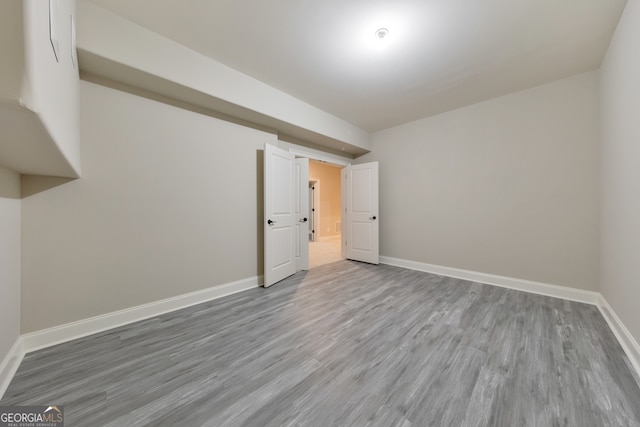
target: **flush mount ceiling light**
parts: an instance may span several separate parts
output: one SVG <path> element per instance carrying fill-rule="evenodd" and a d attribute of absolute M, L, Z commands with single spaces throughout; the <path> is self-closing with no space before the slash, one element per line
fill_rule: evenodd
<path fill-rule="evenodd" d="M 384 40 L 387 35 L 388 35 L 389 31 L 387 28 L 379 28 L 375 33 L 376 37 L 381 40 Z"/>

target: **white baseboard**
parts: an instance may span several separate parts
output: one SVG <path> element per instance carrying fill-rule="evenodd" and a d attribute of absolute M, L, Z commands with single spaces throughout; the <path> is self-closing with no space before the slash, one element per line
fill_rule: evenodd
<path fill-rule="evenodd" d="M 22 343 L 22 338 L 18 337 L 8 353 L 0 365 L 0 400 L 2 398 L 21 363 L 25 353 L 24 354 Z"/>
<path fill-rule="evenodd" d="M 598 308 L 621 345 L 639 377 L 640 377 L 640 346 L 611 307 L 604 297 L 600 295 L 597 303 Z"/>
<path fill-rule="evenodd" d="M 228 283 L 162 300 L 117 311 L 86 319 L 22 335 L 22 350 L 27 353 L 121 326 L 139 321 L 222 297 L 257 287 L 260 282 L 260 277 L 255 276 L 250 278 Z"/>
<path fill-rule="evenodd" d="M 513 289 L 531 293 L 585 303 L 593 305 L 597 305 L 600 294 L 596 292 L 589 291 L 526 280 L 459 269 L 383 256 L 380 256 L 381 263 L 455 278 Z"/>

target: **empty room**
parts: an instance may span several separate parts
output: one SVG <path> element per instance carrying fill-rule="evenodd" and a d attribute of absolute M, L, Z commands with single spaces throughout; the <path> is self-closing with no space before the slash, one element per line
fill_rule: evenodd
<path fill-rule="evenodd" d="M 365 0 L 342 1 L 0 0 L 0 208 L 0 425 L 138 426 L 640 426 L 640 28 L 640 0 Z"/>

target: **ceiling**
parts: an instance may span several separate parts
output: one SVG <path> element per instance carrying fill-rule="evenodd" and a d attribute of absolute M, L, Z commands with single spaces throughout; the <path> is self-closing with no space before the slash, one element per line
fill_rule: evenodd
<path fill-rule="evenodd" d="M 627 0 L 242 0 L 78 0 L 92 2 L 147 28 L 369 131 L 375 131 L 600 67 L 599 66 Z M 390 30 L 382 46 L 377 45 L 375 31 L 383 26 Z"/>

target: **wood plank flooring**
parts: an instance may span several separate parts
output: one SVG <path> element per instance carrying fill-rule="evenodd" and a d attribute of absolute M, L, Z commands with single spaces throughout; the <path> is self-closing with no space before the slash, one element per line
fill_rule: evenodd
<path fill-rule="evenodd" d="M 609 328 L 595 306 L 587 305 L 383 265 L 378 266 L 342 261 L 300 273 L 270 288 L 249 291 L 28 354 L 0 404 L 64 404 L 67 426 L 537 426 L 640 426 L 640 389 L 638 379 Z"/>

